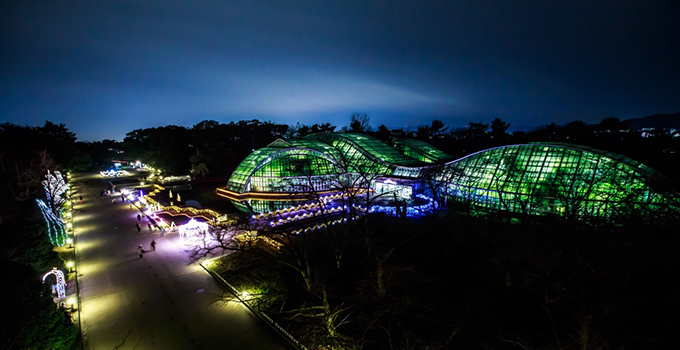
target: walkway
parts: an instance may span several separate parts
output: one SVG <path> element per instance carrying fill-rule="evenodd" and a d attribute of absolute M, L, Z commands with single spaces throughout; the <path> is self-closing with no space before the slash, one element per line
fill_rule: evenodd
<path fill-rule="evenodd" d="M 98 192 L 107 187 L 106 180 L 94 174 L 77 174 L 71 181 L 79 183 L 74 187 L 79 191 L 74 197 L 83 195 L 83 204 L 77 203 L 74 221 L 77 255 L 76 265 L 80 283 L 81 311 L 84 350 L 133 349 L 290 349 L 289 345 L 241 304 L 237 302 L 224 303 L 220 301 L 223 290 L 204 270 L 195 264 L 190 265 L 175 232 L 160 238 L 158 231 L 149 232 L 145 221 L 142 222 L 142 231 L 138 234 L 135 226 L 137 210 L 130 208 L 129 203 L 121 204 L 121 196 L 101 197 Z M 136 248 L 141 243 L 146 251 L 143 258 L 139 258 Z M 156 251 L 149 251 L 152 238 L 157 242 Z M 113 197 L 117 203 L 110 203 Z"/>

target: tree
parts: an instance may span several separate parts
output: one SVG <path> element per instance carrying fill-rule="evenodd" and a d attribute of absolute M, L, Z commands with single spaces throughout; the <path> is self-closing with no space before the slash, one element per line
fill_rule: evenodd
<path fill-rule="evenodd" d="M 445 127 L 445 125 L 442 121 L 438 120 L 434 120 L 430 126 L 424 125 L 426 126 L 419 126 L 417 133 L 417 138 L 423 140 L 428 141 L 433 138 L 440 137 L 445 134 L 449 127 Z"/>
<path fill-rule="evenodd" d="M 498 118 L 495 118 L 491 123 L 491 130 L 490 134 L 492 138 L 498 139 L 502 139 L 508 136 L 507 131 L 508 127 L 509 129 L 510 124 L 505 122 Z"/>
<path fill-rule="evenodd" d="M 75 151 L 75 136 L 62 124 L 57 125 L 48 121 L 44 127 L 34 127 L 20 126 L 8 123 L 0 124 L 0 180 L 2 184 L 2 198 L 11 198 L 22 201 L 33 197 L 41 188 L 40 184 L 43 179 L 44 174 L 48 171 L 58 170 L 62 164 L 68 164 L 72 162 L 72 157 Z"/>
<path fill-rule="evenodd" d="M 355 133 L 367 133 L 370 129 L 369 120 L 370 120 L 369 116 L 365 113 L 353 112 L 350 117 L 350 132 Z"/>
<path fill-rule="evenodd" d="M 192 168 L 191 173 L 194 175 L 200 175 L 203 179 L 209 172 L 209 171 L 205 163 L 199 163 L 197 166 L 193 167 Z"/>
<path fill-rule="evenodd" d="M 48 170 L 47 174 L 44 181 L 42 181 L 48 203 L 52 212 L 56 217 L 60 218 L 61 216 L 62 207 L 66 201 L 64 194 L 67 190 L 68 186 L 59 171 L 55 171 L 52 173 Z"/>
<path fill-rule="evenodd" d="M 386 142 L 390 141 L 391 133 L 389 129 L 384 125 L 379 125 L 378 130 L 375 134 L 376 137 L 381 140 Z"/>
<path fill-rule="evenodd" d="M 336 127 L 331 125 L 330 123 L 326 123 L 324 124 L 315 124 L 311 126 L 310 132 L 313 133 L 333 133 Z"/>
<path fill-rule="evenodd" d="M 619 118 L 605 118 L 600 121 L 599 126 L 599 130 L 614 133 L 619 133 L 624 127 Z"/>
<path fill-rule="evenodd" d="M 476 123 L 470 122 L 466 134 L 466 138 L 479 138 L 485 136 L 489 127 L 489 125 L 488 124 L 480 123 Z"/>

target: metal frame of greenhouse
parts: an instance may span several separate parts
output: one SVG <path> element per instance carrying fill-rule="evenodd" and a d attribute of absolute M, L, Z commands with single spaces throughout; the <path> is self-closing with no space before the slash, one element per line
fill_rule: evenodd
<path fill-rule="evenodd" d="M 643 164 L 621 155 L 578 145 L 551 143 L 535 143 L 503 146 L 485 150 L 457 159 L 420 140 L 402 140 L 395 142 L 395 148 L 370 135 L 344 133 L 311 134 L 300 140 L 278 140 L 250 154 L 237 168 L 230 179 L 226 189 L 218 189 L 224 196 L 232 199 L 263 198 L 289 199 L 295 193 L 332 191 L 341 179 L 368 173 L 378 177 L 411 180 L 414 185 L 428 176 L 437 183 L 450 200 L 468 204 L 478 210 L 507 212 L 532 215 L 554 215 L 577 218 L 590 217 L 610 218 L 678 208 L 678 193 L 663 185 L 667 180 L 664 176 Z"/>

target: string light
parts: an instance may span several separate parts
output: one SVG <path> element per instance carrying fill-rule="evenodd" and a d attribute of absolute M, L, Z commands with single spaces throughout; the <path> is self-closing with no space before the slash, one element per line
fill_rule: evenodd
<path fill-rule="evenodd" d="M 204 240 L 210 226 L 206 223 L 197 221 L 192 218 L 188 223 L 179 227 L 179 231 L 180 239 L 183 244 L 187 245 L 192 244 L 196 244 L 200 240 Z"/>
<path fill-rule="evenodd" d="M 47 226 L 47 232 L 51 242 L 55 246 L 62 246 L 66 244 L 66 240 L 68 237 L 63 221 L 55 216 L 51 209 L 40 199 L 35 199 L 43 216 L 46 222 Z"/>
<path fill-rule="evenodd" d="M 42 279 L 43 283 L 44 283 L 46 278 L 51 274 L 55 275 L 57 281 L 56 285 L 56 289 L 58 294 L 58 297 L 61 299 L 65 297 L 65 293 L 66 285 L 64 276 L 63 272 L 59 270 L 55 267 L 53 267 L 53 269 L 44 275 Z"/>
<path fill-rule="evenodd" d="M 66 200 L 62 196 L 69 188 L 59 171 L 54 171 L 53 173 L 47 172 L 46 179 L 42 181 L 48 203 L 51 205 L 52 210 L 56 216 L 60 217 L 59 208 L 64 204 Z"/>

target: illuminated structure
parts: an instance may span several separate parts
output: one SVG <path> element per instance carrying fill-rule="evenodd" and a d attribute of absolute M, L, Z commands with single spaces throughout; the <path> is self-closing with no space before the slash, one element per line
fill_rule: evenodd
<path fill-rule="evenodd" d="M 66 284 L 63 272 L 54 267 L 52 270 L 45 274 L 42 278 L 43 284 L 49 275 L 54 275 L 56 279 L 56 284 L 52 285 L 54 289 L 57 293 L 59 299 L 65 298 Z"/>
<path fill-rule="evenodd" d="M 59 171 L 54 171 L 53 174 L 48 171 L 46 179 L 41 182 L 44 188 L 47 200 L 47 204 L 50 208 L 56 217 L 61 217 L 61 210 L 66 201 L 63 195 L 69 188 Z"/>
<path fill-rule="evenodd" d="M 55 246 L 62 246 L 67 243 L 68 235 L 65 228 L 64 221 L 56 216 L 53 212 L 45 203 L 45 202 L 39 199 L 35 199 L 46 223 L 47 233 L 50 239 L 51 243 Z"/>
<path fill-rule="evenodd" d="M 664 186 L 665 177 L 645 165 L 617 154 L 578 145 L 538 143 L 504 146 L 481 151 L 456 160 L 422 141 L 412 140 L 397 141 L 394 148 L 372 136 L 356 134 L 326 133 L 309 135 L 301 140 L 278 140 L 252 153 L 235 170 L 225 189 L 217 189 L 218 194 L 233 200 L 242 210 L 259 211 L 253 203 L 259 200 L 271 200 L 288 201 L 288 205 L 310 193 L 339 192 L 358 185 L 379 193 L 390 191 L 401 196 L 420 197 L 424 194 L 461 203 L 477 212 L 505 212 L 524 215 L 555 215 L 572 218 L 585 218 L 589 217 L 610 218 L 670 210 L 678 212 L 678 194 Z"/>
<path fill-rule="evenodd" d="M 179 233 L 181 242 L 186 245 L 193 245 L 199 243 L 203 241 L 209 229 L 209 225 L 206 223 L 197 221 L 192 218 L 189 222 L 179 227 Z"/>
<path fill-rule="evenodd" d="M 475 153 L 445 165 L 439 178 L 448 182 L 448 193 L 450 197 L 469 203 L 477 208 L 526 214 L 553 214 L 573 218 L 592 217 L 609 218 L 639 214 L 647 214 L 651 211 L 671 209 L 677 211 L 677 193 L 664 189 L 665 176 L 638 162 L 620 155 L 583 146 L 563 144 L 536 144 L 503 146 Z"/>

